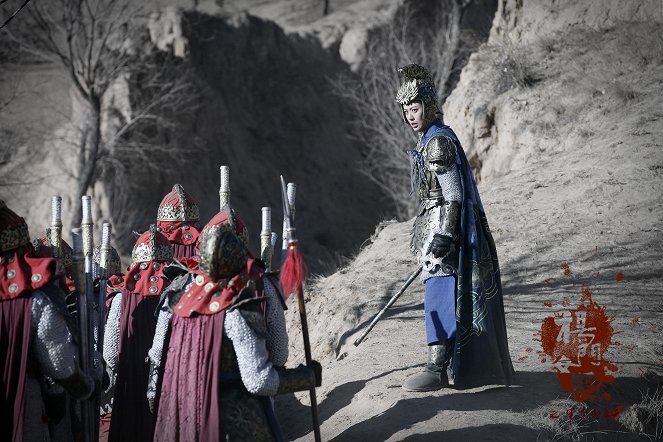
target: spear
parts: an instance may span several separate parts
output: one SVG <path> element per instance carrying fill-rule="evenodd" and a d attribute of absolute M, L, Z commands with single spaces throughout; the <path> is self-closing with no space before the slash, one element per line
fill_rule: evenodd
<path fill-rule="evenodd" d="M 220 166 L 220 185 L 219 192 L 220 210 L 222 210 L 225 206 L 229 206 L 230 202 L 230 197 L 229 174 L 229 166 L 222 165 L 224 166 Z"/>
<path fill-rule="evenodd" d="M 289 205 L 290 215 L 290 222 L 294 223 L 295 213 L 296 183 L 287 183 L 287 200 Z M 285 216 L 284 217 L 282 235 L 282 239 L 281 262 L 281 266 L 284 263 L 288 252 L 288 233 Z"/>
<path fill-rule="evenodd" d="M 301 252 L 298 248 L 298 241 L 295 234 L 296 230 L 293 224 L 293 219 L 294 215 L 290 205 L 289 196 L 283 176 L 281 176 L 281 187 L 283 203 L 284 219 L 288 241 L 288 247 L 287 256 L 283 264 L 281 272 L 281 281 L 286 297 L 294 291 L 297 296 L 304 343 L 305 357 L 307 366 L 310 366 L 312 360 L 306 313 L 303 290 L 303 284 L 306 274 L 306 267 Z M 318 412 L 315 388 L 309 390 L 310 396 L 312 417 L 315 441 L 320 442 L 321 438 Z"/>

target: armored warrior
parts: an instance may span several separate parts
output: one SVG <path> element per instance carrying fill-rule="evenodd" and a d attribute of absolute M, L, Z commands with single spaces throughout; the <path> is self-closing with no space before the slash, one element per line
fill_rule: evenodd
<path fill-rule="evenodd" d="M 404 119 L 419 136 L 416 148 L 408 151 L 411 163 L 411 192 L 417 191 L 420 202 L 411 237 L 411 249 L 422 269 L 421 278 L 424 284 L 424 306 L 429 358 L 424 372 L 407 379 L 402 388 L 410 391 L 429 391 L 449 386 L 447 370 L 453 360 L 451 370 L 456 387 L 464 387 L 491 384 L 510 384 L 513 372 L 508 347 L 498 261 L 495 246 L 471 171 L 460 142 L 451 128 L 442 122 L 432 77 L 425 68 L 414 64 L 398 69 L 404 80 L 395 97 Z"/>
<path fill-rule="evenodd" d="M 155 311 L 157 307 L 160 294 L 171 283 L 163 274 L 164 267 L 172 262 L 173 258 L 172 248 L 167 238 L 157 231 L 156 225 L 151 225 L 149 229 L 138 238 L 132 252 L 132 261 L 121 286 L 121 292 L 114 296 L 109 309 L 104 338 L 103 353 L 110 371 L 115 373 L 115 393 L 113 399 L 113 412 L 110 425 L 109 440 L 117 441 L 134 440 L 151 440 L 154 421 L 145 394 L 148 381 L 148 366 L 145 360 L 153 340 L 156 323 Z"/>
<path fill-rule="evenodd" d="M 168 238 L 173 248 L 174 258 L 178 259 L 191 257 L 195 255 L 195 248 L 199 235 L 199 209 L 191 196 L 186 192 L 180 184 L 175 184 L 171 192 L 166 195 L 161 202 L 157 214 L 157 230 Z"/>
<path fill-rule="evenodd" d="M 69 325 L 71 321 L 56 276 L 56 261 L 50 257 L 44 258 L 37 256 L 31 243 L 26 222 L 0 201 L 0 369 L 2 376 L 0 386 L 0 427 L 6 440 L 19 441 L 29 437 L 49 438 L 42 420 L 42 404 L 33 403 L 29 398 L 41 394 L 37 379 L 41 377 L 52 379 L 63 387 L 75 398 L 84 399 L 90 396 L 94 389 L 94 380 L 79 368 L 78 351 Z"/>
<path fill-rule="evenodd" d="M 169 338 L 165 342 L 161 333 L 157 332 L 150 354 L 154 367 L 163 366 L 163 379 L 158 396 L 155 440 L 220 440 L 249 441 L 282 440 L 281 434 L 271 409 L 269 397 L 281 393 L 304 390 L 320 384 L 321 368 L 315 361 L 312 368 L 301 366 L 294 369 L 283 368 L 287 354 L 287 340 L 284 321 L 278 324 L 278 315 L 284 315 L 274 287 L 263 279 L 264 269 L 262 262 L 249 257 L 245 243 L 246 229 L 240 219 L 227 206 L 204 227 L 199 241 L 200 267 L 175 280 L 168 291 L 167 306 L 159 315 L 159 324 L 170 322 Z"/>

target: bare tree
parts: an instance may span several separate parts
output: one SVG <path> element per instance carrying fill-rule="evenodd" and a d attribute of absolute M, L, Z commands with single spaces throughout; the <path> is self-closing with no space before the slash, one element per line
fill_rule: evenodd
<path fill-rule="evenodd" d="M 65 69 L 72 85 L 78 109 L 74 111 L 73 132 L 59 145 L 68 147 L 75 160 L 66 172 L 77 182 L 72 196 L 73 203 L 72 225 L 79 225 L 81 216 L 81 196 L 96 188 L 106 188 L 120 181 L 123 185 L 106 194 L 115 196 L 112 204 L 124 204 L 129 194 L 128 166 L 139 161 L 146 167 L 163 167 L 169 157 L 176 154 L 161 135 L 174 125 L 178 114 L 193 109 L 196 93 L 185 64 L 171 55 L 158 51 L 150 44 L 147 25 L 149 20 L 137 2 L 129 0 L 34 0 L 3 32 L 24 51 L 40 60 L 59 64 Z M 103 213 L 103 217 L 110 219 L 110 213 Z M 155 172 L 143 169 L 143 173 Z"/>
<path fill-rule="evenodd" d="M 454 71 L 461 46 L 461 20 L 464 9 L 468 6 L 470 0 L 445 0 L 441 2 L 423 1 L 406 2 L 390 24 L 372 33 L 368 39 L 364 61 L 355 74 L 343 74 L 333 81 L 334 91 L 348 104 L 353 116 L 351 127 L 351 136 L 365 147 L 362 169 L 368 177 L 382 188 L 391 200 L 398 218 L 405 219 L 414 215 L 415 199 L 410 196 L 409 162 L 406 149 L 411 148 L 413 143 L 412 132 L 403 121 L 401 110 L 394 100 L 396 90 L 401 82 L 396 68 L 413 62 L 427 67 L 434 77 L 440 101 L 448 95 L 446 86 Z"/>

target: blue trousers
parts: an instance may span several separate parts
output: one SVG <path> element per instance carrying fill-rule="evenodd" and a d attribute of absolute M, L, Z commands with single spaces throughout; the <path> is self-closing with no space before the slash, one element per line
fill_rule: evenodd
<path fill-rule="evenodd" d="M 454 338 L 456 334 L 455 300 L 456 296 L 456 277 L 452 275 L 450 276 L 432 277 L 425 281 L 424 298 L 424 302 L 427 342 L 429 345 L 438 342 L 448 339 Z"/>

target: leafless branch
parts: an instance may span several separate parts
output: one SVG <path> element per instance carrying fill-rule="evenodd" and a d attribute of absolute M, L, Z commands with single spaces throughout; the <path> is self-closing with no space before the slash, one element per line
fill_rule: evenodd
<path fill-rule="evenodd" d="M 140 163 L 156 170 L 155 156 L 165 159 L 177 156 L 178 145 L 161 142 L 167 132 L 176 130 L 178 115 L 183 115 L 197 107 L 197 91 L 183 61 L 158 51 L 149 43 L 146 16 L 138 3 L 131 0 L 51 0 L 32 3 L 19 18 L 22 26 L 3 31 L 11 42 L 37 60 L 57 63 L 66 71 L 76 94 L 77 106 L 84 108 L 75 112 L 69 128 L 60 135 L 51 134 L 48 141 L 50 154 L 61 175 L 72 176 L 76 181 L 72 225 L 80 221 L 80 197 L 100 184 L 108 188 L 112 206 L 127 208 L 132 202 L 130 174 L 134 172 L 126 165 Z M 118 94 L 122 94 L 122 110 L 115 108 L 113 101 Z M 27 154 L 14 161 L 24 161 Z M 118 83 L 124 88 L 118 92 Z"/>
<path fill-rule="evenodd" d="M 454 66 L 460 47 L 460 22 L 463 10 L 468 5 L 466 0 L 445 0 L 431 6 L 431 2 L 406 2 L 389 25 L 371 34 L 367 43 L 365 60 L 356 74 L 344 74 L 333 80 L 333 89 L 352 109 L 351 137 L 364 147 L 363 172 L 389 196 L 399 219 L 405 219 L 414 215 L 415 199 L 410 196 L 410 165 L 405 151 L 413 145 L 413 134 L 403 122 L 400 108 L 394 101 L 395 90 L 401 82 L 396 67 L 411 63 L 425 65 L 434 76 L 440 102 L 448 93 L 445 86 L 453 72 Z"/>

